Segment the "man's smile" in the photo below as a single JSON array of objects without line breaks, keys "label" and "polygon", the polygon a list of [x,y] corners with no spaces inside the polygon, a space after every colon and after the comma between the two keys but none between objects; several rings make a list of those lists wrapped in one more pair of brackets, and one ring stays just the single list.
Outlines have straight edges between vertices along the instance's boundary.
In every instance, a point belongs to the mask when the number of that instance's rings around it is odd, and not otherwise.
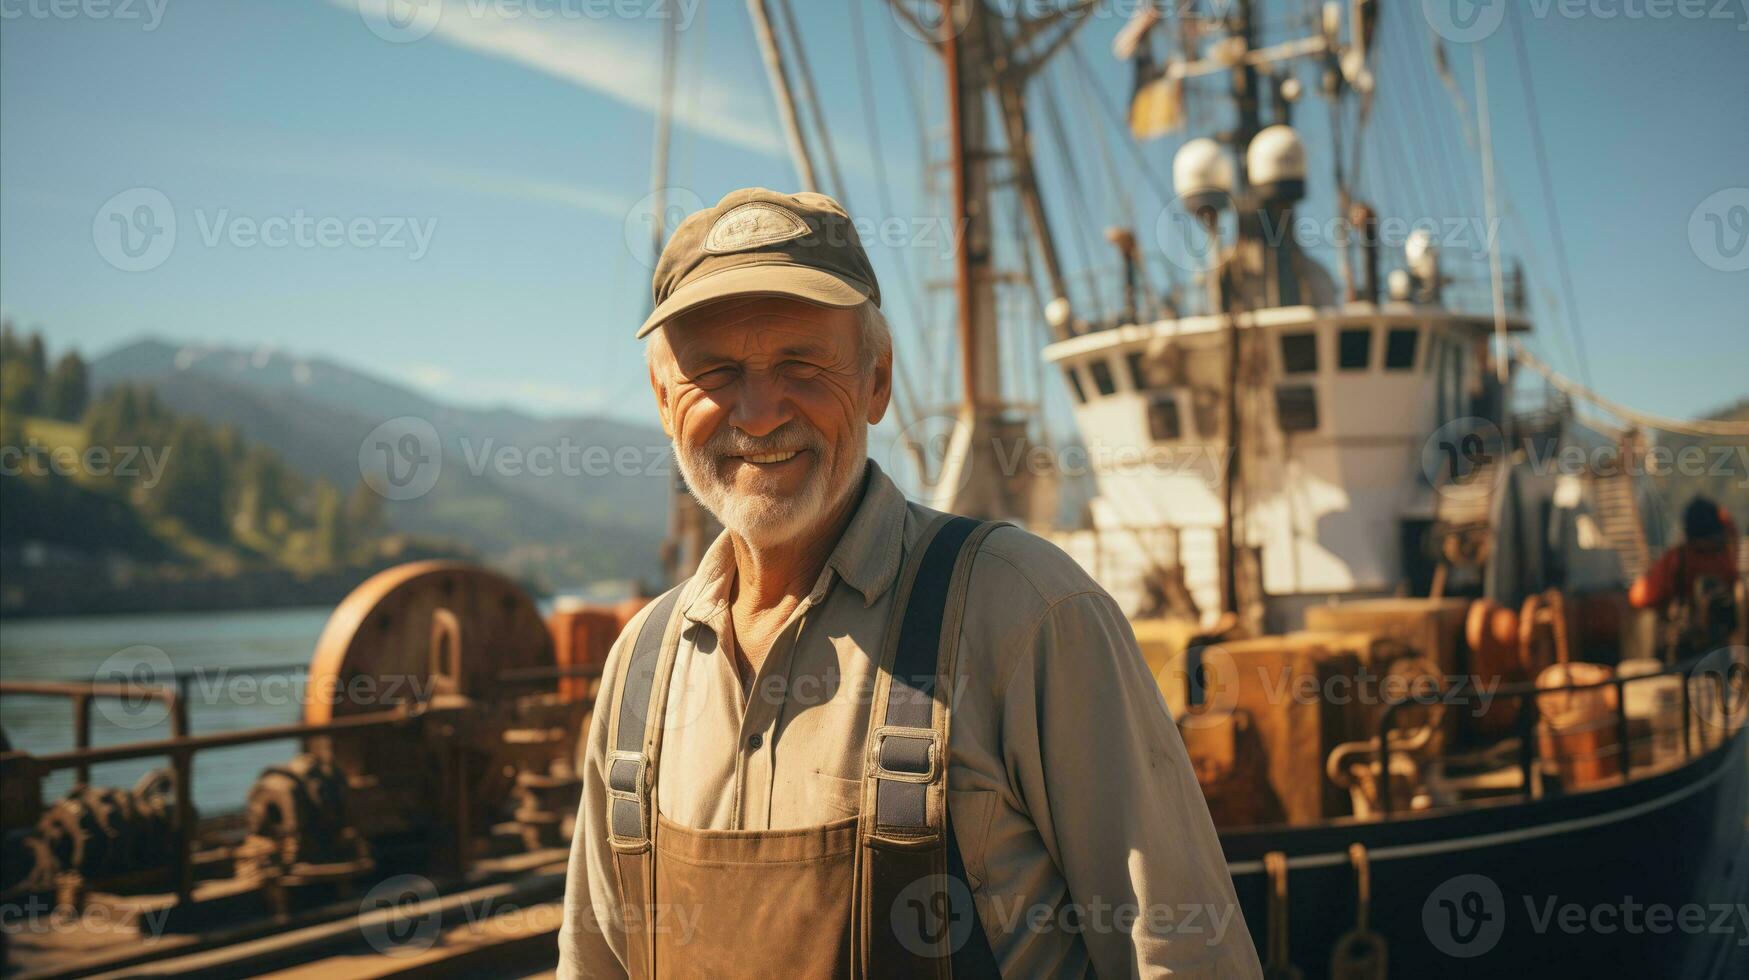
[{"label": "man's smile", "polygon": [[761,454],[750,454],[738,457],[741,461],[757,464],[775,464],[785,462],[799,455],[799,450]]},{"label": "man's smile", "polygon": [[722,462],[725,477],[736,469],[774,476],[802,470],[814,451],[804,448],[744,453],[735,453],[723,457]]}]

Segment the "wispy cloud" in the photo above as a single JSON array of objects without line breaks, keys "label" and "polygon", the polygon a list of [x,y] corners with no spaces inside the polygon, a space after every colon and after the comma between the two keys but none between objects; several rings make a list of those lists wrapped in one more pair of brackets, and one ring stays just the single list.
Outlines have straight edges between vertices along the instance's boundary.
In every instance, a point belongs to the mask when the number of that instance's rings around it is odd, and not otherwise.
[{"label": "wispy cloud", "polygon": [[[656,45],[658,20],[647,21],[652,29],[641,36],[600,17],[533,17],[535,5],[488,3],[477,0],[441,0],[441,10],[427,37],[521,65],[653,114],[660,110],[660,55]],[[771,155],[780,155],[783,147],[768,115],[748,111],[749,106],[764,106],[767,100],[763,93],[713,76],[708,85],[699,86],[697,98],[677,99],[672,107],[674,124],[722,142]],[[360,12],[360,0],[329,0],[334,5],[370,20],[371,11]],[[690,38],[690,43],[703,43],[703,38]]]},{"label": "wispy cloud", "polygon": [[203,165],[219,165],[253,173],[336,179],[353,183],[364,180],[401,187],[420,186],[545,205],[555,205],[617,219],[623,218],[635,204],[635,195],[543,178],[457,166],[414,155],[355,146],[318,146],[305,143],[259,149],[206,145],[189,158]]}]

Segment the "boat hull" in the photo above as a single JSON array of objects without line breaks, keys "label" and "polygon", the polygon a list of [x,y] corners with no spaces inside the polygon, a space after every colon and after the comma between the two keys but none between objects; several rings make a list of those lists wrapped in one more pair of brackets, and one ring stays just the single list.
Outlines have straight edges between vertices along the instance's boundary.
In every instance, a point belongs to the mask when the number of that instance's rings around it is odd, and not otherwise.
[{"label": "boat hull", "polygon": [[1370,928],[1386,937],[1391,976],[1576,976],[1707,977],[1749,976],[1749,734],[1739,729],[1722,744],[1676,769],[1608,789],[1404,819],[1223,833],[1222,839],[1246,920],[1261,956],[1268,950],[1268,881],[1262,865],[1265,853],[1281,850],[1289,857],[1289,955],[1307,977],[1329,976],[1332,949],[1356,925],[1355,878],[1346,850],[1355,842],[1367,847],[1372,885]]}]

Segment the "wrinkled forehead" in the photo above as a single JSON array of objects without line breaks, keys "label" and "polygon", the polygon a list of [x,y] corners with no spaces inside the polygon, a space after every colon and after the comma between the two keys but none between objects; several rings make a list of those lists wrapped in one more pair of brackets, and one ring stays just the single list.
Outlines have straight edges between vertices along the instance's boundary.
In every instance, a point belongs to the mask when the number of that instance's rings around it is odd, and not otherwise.
[{"label": "wrinkled forehead", "polygon": [[826,307],[786,298],[763,297],[726,301],[683,314],[656,331],[676,358],[686,362],[697,358],[726,359],[809,354],[828,355],[839,353],[854,342],[857,319],[853,310]]}]

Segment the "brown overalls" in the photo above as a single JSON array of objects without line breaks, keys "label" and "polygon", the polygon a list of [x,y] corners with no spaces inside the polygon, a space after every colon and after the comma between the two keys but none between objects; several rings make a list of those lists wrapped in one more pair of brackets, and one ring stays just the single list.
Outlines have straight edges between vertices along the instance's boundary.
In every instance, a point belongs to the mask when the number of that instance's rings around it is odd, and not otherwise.
[{"label": "brown overalls", "polygon": [[[946,807],[951,698],[936,695],[954,690],[955,656],[967,579],[980,542],[997,524],[943,516],[930,525],[902,568],[894,614],[885,631],[871,714],[860,815],[813,827],[765,831],[697,830],[680,826],[654,810],[667,690],[684,617],[673,615],[682,585],[657,600],[620,669],[609,737],[607,827],[624,907],[629,974],[634,978],[936,978],[997,977],[994,957],[973,903]],[[672,926],[683,915],[690,927],[684,932]]]}]

